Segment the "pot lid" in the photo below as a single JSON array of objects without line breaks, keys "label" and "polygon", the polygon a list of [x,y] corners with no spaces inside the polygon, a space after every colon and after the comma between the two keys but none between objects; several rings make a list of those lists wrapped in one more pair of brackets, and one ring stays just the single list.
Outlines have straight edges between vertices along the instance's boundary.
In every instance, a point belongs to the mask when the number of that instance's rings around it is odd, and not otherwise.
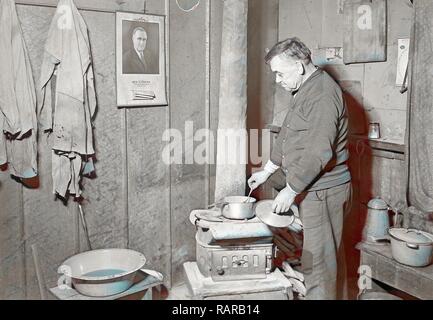
[{"label": "pot lid", "polygon": [[387,203],[383,200],[379,198],[374,198],[376,199],[372,199],[368,204],[368,206],[370,209],[383,210],[387,210],[388,208],[388,207]]},{"label": "pot lid", "polygon": [[288,213],[280,215],[273,212],[272,206],[274,201],[272,200],[266,200],[264,201],[260,201],[257,205],[255,210],[256,212],[256,216],[264,223],[269,226],[277,228],[287,228],[292,225],[295,221],[299,211],[296,205],[293,205]]},{"label": "pot lid", "polygon": [[429,244],[433,244],[433,236],[421,231],[412,229],[390,229],[390,235],[398,240],[406,242],[412,244],[423,244],[427,245]]}]

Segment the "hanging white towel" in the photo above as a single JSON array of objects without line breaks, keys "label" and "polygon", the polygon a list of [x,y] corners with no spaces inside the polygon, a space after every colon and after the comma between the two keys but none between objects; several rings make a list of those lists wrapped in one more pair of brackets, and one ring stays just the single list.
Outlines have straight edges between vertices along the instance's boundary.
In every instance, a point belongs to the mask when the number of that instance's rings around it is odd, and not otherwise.
[{"label": "hanging white towel", "polygon": [[77,197],[81,196],[80,184],[80,176],[82,172],[83,161],[80,155],[75,153],[65,153],[57,152],[53,151],[52,156],[52,173],[54,189],[54,193],[61,195],[65,195],[68,193],[73,194]]},{"label": "hanging white towel", "polygon": [[36,101],[34,82],[29,58],[17,14],[14,0],[1,0],[0,5],[0,126],[0,165],[8,163],[12,175],[21,178],[32,178],[37,176],[37,145],[36,138],[37,134]]},{"label": "hanging white towel", "polygon": [[[78,163],[78,158],[85,159],[94,154],[92,120],[96,111],[96,97],[94,85],[94,77],[90,46],[87,27],[83,19],[72,0],[60,0],[50,28],[45,48],[43,63],[41,71],[41,102],[38,108],[39,119],[44,131],[49,131],[54,153],[53,158],[53,172],[54,192],[64,198],[68,193],[80,196],[79,182],[82,171],[82,163]],[[55,101],[51,101],[52,93],[52,87],[55,87]]]}]

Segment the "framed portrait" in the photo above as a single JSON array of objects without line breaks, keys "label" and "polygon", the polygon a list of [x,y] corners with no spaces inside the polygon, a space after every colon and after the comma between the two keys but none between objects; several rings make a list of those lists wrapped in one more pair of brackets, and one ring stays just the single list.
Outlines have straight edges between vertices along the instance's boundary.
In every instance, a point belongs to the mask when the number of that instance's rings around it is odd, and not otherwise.
[{"label": "framed portrait", "polygon": [[120,108],[154,106],[163,106],[167,105],[166,81],[166,59],[165,36],[165,17],[156,15],[130,13],[124,12],[116,12],[116,68],[117,106]]}]

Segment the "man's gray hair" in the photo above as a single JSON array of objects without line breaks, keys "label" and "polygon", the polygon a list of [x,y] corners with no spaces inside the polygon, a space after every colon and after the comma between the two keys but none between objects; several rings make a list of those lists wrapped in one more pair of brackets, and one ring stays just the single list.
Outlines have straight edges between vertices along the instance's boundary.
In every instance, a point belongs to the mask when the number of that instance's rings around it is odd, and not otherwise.
[{"label": "man's gray hair", "polygon": [[300,61],[307,63],[311,63],[311,51],[299,38],[295,37],[293,38],[289,38],[276,44],[267,54],[265,58],[266,63],[269,64],[271,60],[275,57],[280,55],[284,55],[285,57]]},{"label": "man's gray hair", "polygon": [[135,36],[136,32],[141,31],[145,32],[147,35],[147,32],[144,27],[137,27],[133,30],[132,34],[133,38]]}]

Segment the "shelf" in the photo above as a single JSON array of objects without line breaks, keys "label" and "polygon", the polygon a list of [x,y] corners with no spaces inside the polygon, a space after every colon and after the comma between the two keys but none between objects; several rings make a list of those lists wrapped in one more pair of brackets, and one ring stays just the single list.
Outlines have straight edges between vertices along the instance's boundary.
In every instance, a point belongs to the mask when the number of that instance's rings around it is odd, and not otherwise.
[{"label": "shelf", "polygon": [[353,135],[349,138],[355,140],[362,140],[368,144],[372,149],[390,152],[392,152],[404,155],[405,153],[405,146],[404,142],[384,138],[380,139],[370,139],[366,136],[362,135]]},{"label": "shelf", "polygon": [[390,245],[375,245],[360,243],[357,248],[361,251],[361,266],[370,266],[372,273],[371,278],[397,289],[422,300],[433,300],[433,265],[423,268],[418,268],[402,265],[393,259]]},{"label": "shelf", "polygon": [[[384,139],[370,139],[366,136],[362,135],[353,135],[348,138],[354,140],[362,140],[373,149],[376,150],[395,153],[402,155],[406,154],[405,153],[405,144],[400,141],[383,138]],[[265,127],[269,130],[274,134],[278,134],[281,130],[280,126],[270,124]]]}]

